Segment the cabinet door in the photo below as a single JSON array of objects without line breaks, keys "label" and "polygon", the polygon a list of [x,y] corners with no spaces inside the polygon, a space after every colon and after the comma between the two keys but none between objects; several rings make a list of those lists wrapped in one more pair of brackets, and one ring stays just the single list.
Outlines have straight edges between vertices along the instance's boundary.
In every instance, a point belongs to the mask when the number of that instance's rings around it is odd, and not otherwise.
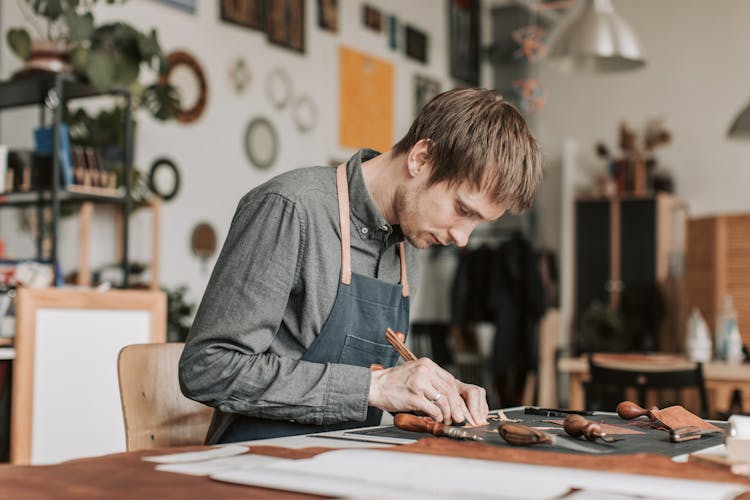
[{"label": "cabinet door", "polygon": [[656,199],[649,199],[621,200],[620,211],[620,276],[623,283],[623,292],[629,288],[651,285],[656,281]]},{"label": "cabinet door", "polygon": [[582,316],[593,301],[598,301],[604,304],[609,304],[609,293],[606,287],[610,279],[611,232],[611,203],[607,200],[586,200],[576,202],[576,234],[575,238],[576,250],[576,321],[580,322]]},{"label": "cabinet door", "polygon": [[657,350],[658,346],[659,331],[664,321],[665,309],[665,299],[656,277],[657,221],[656,198],[624,200],[620,203],[620,278],[622,285],[619,308],[625,334],[632,349],[647,351]]}]

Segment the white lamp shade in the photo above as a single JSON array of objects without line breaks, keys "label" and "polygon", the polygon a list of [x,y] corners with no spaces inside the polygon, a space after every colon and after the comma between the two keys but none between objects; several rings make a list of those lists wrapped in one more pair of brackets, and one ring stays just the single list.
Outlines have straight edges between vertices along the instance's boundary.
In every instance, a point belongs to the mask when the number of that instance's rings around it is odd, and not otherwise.
[{"label": "white lamp shade", "polygon": [[728,132],[728,137],[733,138],[750,139],[750,103],[740,112],[733,122]]},{"label": "white lamp shade", "polygon": [[645,65],[645,60],[639,43],[632,29],[615,11],[610,0],[585,0],[585,4],[578,15],[569,22],[560,27],[559,31],[553,35],[548,53],[551,60],[555,60],[563,70],[579,70],[599,72],[611,72],[634,69]]}]

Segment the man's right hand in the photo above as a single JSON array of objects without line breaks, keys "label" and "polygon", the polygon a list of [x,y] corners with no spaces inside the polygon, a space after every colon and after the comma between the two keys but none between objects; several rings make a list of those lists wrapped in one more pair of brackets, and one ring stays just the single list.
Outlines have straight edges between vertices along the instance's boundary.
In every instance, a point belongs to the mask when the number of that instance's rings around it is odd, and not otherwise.
[{"label": "man's right hand", "polygon": [[[368,405],[392,412],[403,411],[416,411],[424,413],[436,421],[448,424],[467,421],[478,424],[486,422],[486,395],[484,405],[473,404],[477,415],[473,415],[469,410],[462,396],[467,385],[460,382],[449,373],[426,357],[388,369],[373,371],[368,398]],[[483,389],[477,388],[480,393]]]}]

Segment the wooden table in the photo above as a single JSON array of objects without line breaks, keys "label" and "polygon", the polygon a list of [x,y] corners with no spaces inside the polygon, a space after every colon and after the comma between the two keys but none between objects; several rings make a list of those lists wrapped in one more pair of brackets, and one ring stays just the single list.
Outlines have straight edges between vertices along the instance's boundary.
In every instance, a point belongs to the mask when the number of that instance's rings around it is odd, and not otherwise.
[{"label": "wooden table", "polygon": [[[37,466],[0,465],[0,499],[37,498],[248,498],[311,498],[312,496],[218,482],[202,476],[192,476],[154,470],[155,464],[141,460],[145,456],[205,449],[209,447],[184,448],[129,452],[76,460],[53,465]],[[416,443],[388,448],[399,452],[428,454],[537,465],[572,467],[610,473],[619,472],[653,476],[736,483],[750,487],[750,480],[713,467],[692,463],[677,463],[664,456],[640,453],[626,459],[622,456],[577,456],[574,462],[569,454],[540,451],[522,447],[502,448],[480,443],[428,437]],[[299,449],[251,445],[251,453],[289,458],[307,458],[332,449],[318,446]],[[750,500],[750,493],[745,493],[740,498]],[[363,496],[368,492],[363,484]],[[456,481],[460,481],[460,474],[456,474]]]},{"label": "wooden table", "polygon": [[[739,389],[742,395],[743,407],[746,411],[750,410],[744,403],[750,403],[750,364],[732,365],[721,362],[711,362],[703,364],[703,370],[706,388],[708,393],[709,407],[712,416],[716,416],[719,411],[726,411],[729,407],[731,395],[734,389]],[[584,409],[585,403],[583,383],[588,380],[588,361],[586,356],[575,358],[561,358],[558,363],[558,371],[562,374],[568,374],[570,378],[569,385],[569,395],[568,406],[573,409]]]}]

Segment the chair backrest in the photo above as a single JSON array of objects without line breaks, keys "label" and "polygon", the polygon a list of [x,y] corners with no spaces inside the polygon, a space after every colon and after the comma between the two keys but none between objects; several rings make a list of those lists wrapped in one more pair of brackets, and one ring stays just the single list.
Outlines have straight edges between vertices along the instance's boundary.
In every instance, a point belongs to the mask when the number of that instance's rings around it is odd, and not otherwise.
[{"label": "chair backrest", "polygon": [[[708,417],[709,408],[702,368],[702,364],[664,357],[647,360],[647,356],[629,360],[623,355],[620,360],[615,357],[608,361],[596,355],[589,355],[589,381],[586,387],[586,401],[587,409],[596,410],[614,411],[618,403],[626,399],[626,390],[635,389],[639,405],[648,407],[647,392],[651,390],[672,390],[693,389],[697,390],[700,408],[700,416]],[[656,406],[663,408],[679,401],[659,400]]]},{"label": "chair backrest", "polygon": [[127,451],[134,450],[203,444],[212,413],[212,408],[186,398],[180,391],[178,379],[178,362],[185,344],[181,343],[161,343],[157,344],[135,344],[126,346],[120,351],[118,359],[118,374],[126,436]]}]

